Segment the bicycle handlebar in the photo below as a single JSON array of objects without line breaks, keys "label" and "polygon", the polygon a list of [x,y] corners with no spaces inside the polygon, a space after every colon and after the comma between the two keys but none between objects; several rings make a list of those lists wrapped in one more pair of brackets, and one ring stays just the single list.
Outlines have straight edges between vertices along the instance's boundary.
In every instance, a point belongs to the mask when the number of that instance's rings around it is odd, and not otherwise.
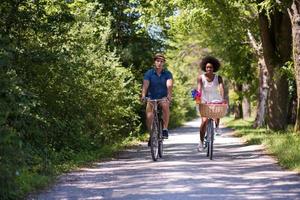
[{"label": "bicycle handlebar", "polygon": [[148,97],[147,97],[144,99],[148,102],[157,102],[164,101],[168,101],[168,99],[167,98],[157,99],[151,99]]}]

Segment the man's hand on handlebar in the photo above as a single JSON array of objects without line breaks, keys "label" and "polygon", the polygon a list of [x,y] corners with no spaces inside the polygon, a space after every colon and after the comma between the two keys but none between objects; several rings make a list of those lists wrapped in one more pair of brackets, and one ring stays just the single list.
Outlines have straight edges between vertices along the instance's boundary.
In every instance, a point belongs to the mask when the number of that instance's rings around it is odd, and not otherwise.
[{"label": "man's hand on handlebar", "polygon": [[145,96],[142,96],[140,100],[141,100],[142,103],[146,103],[147,99]]},{"label": "man's hand on handlebar", "polygon": [[169,95],[168,94],[167,99],[170,103],[172,101],[172,97],[173,96]]}]

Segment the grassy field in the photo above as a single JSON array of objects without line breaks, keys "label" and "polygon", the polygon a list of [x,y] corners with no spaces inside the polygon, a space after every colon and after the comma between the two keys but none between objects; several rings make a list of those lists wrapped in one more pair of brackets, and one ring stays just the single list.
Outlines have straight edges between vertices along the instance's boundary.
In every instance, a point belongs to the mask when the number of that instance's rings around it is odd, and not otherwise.
[{"label": "grassy field", "polygon": [[245,120],[235,120],[231,117],[227,117],[221,120],[226,126],[235,130],[236,136],[244,138],[249,145],[254,144],[261,144],[266,147],[266,151],[275,157],[280,165],[284,168],[295,171],[300,173],[300,134],[297,134],[292,131],[292,128],[290,128],[286,131],[282,132],[277,132],[271,131],[266,128],[258,128],[254,129],[252,126],[253,122],[253,119]]}]

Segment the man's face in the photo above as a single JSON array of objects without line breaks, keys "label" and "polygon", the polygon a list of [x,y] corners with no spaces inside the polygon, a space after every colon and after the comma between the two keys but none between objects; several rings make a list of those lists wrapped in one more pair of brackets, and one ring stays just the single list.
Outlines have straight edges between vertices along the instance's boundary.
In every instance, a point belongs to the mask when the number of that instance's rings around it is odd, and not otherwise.
[{"label": "man's face", "polygon": [[155,65],[156,69],[164,68],[163,67],[163,66],[165,62],[165,60],[161,58],[157,58],[155,61]]}]

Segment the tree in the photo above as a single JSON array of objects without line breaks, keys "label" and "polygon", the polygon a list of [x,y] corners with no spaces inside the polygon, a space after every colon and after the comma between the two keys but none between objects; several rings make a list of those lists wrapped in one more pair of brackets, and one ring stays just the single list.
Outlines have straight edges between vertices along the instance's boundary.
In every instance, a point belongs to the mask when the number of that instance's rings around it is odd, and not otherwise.
[{"label": "tree", "polygon": [[270,129],[275,130],[284,130],[287,125],[287,120],[288,102],[284,97],[289,96],[288,89],[288,85],[287,78],[281,70],[285,63],[290,60],[291,54],[291,24],[286,10],[281,10],[278,8],[270,10],[265,6],[264,2],[260,0],[261,1],[257,1],[258,5],[259,13],[259,24],[263,49],[264,59],[267,67],[269,78],[269,90],[267,112],[267,123]]},{"label": "tree", "polygon": [[255,120],[253,126],[254,128],[261,127],[265,124],[265,119],[266,109],[268,90],[269,86],[268,85],[268,73],[263,55],[262,50],[262,44],[256,41],[256,40],[249,30],[248,35],[250,43],[257,58],[258,62],[257,64],[259,69],[258,68],[259,74],[259,81],[258,100]]},{"label": "tree", "polygon": [[[253,96],[255,76],[255,69],[252,65],[251,52],[249,46],[246,42],[247,38],[246,32],[247,28],[255,29],[251,22],[256,21],[247,14],[246,9],[243,5],[230,1],[212,1],[208,2],[204,1],[196,1],[187,5],[182,3],[179,12],[182,16],[175,16],[172,24],[175,28],[174,32],[180,32],[181,29],[185,29],[185,33],[186,37],[191,37],[192,34],[197,35],[201,43],[202,48],[211,50],[209,52],[220,58],[222,62],[223,66],[221,73],[227,78],[238,96],[237,101],[234,102],[234,110],[236,118],[243,118],[242,104],[243,98]],[[249,89],[243,92],[241,89],[246,82],[250,86]]]},{"label": "tree", "polygon": [[115,52],[110,50],[107,43],[110,36],[111,16],[105,14],[100,4],[84,1],[58,1],[46,0],[34,1],[6,0],[0,4],[0,86],[0,133],[0,199],[19,199],[21,184],[17,177],[19,173],[39,175],[51,174],[52,165],[59,165],[65,161],[71,159],[77,153],[85,151],[98,151],[103,144],[110,144],[139,132],[140,122],[135,109],[139,106],[138,95],[138,85],[129,69],[122,67]]},{"label": "tree", "polygon": [[295,132],[300,132],[300,1],[298,0],[293,0],[293,2],[292,6],[288,10],[292,26],[293,47],[293,57],[295,70],[296,74],[295,75],[296,79],[297,91],[297,101],[296,122],[294,128]]},{"label": "tree", "polygon": [[111,34],[109,38],[108,44],[112,50],[116,50],[116,52],[120,58],[120,61],[124,67],[128,68],[132,67],[134,69],[133,72],[137,79],[141,79],[142,75],[148,67],[152,65],[152,58],[155,52],[159,51],[164,45],[157,39],[152,37],[147,30],[140,26],[138,22],[142,16],[134,9],[139,5],[143,3],[139,1],[123,0],[114,1],[100,0],[96,0],[101,4],[103,8],[103,12],[112,17],[111,26]]}]

